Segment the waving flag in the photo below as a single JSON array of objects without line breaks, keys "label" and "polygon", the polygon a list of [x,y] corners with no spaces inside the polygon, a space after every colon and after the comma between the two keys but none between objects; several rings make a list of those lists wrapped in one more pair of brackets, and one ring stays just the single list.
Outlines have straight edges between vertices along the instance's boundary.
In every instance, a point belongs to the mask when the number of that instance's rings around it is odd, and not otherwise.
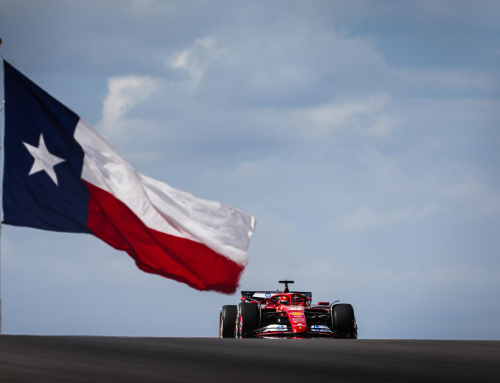
[{"label": "waving flag", "polygon": [[255,218],[222,203],[201,199],[138,173],[123,159],[112,145],[85,121],[40,88],[4,60],[5,94],[5,150],[3,192],[4,223],[53,231],[93,234],[116,249],[128,252],[141,270],[179,281],[199,290],[210,290],[226,293],[235,293],[242,272],[247,263],[247,250],[255,225]]}]

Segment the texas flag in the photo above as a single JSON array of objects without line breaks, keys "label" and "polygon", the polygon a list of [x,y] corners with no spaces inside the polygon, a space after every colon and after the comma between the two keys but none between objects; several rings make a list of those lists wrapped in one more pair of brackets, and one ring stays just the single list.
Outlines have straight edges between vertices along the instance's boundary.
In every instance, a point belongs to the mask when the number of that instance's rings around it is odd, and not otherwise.
[{"label": "texas flag", "polygon": [[59,102],[10,65],[4,60],[5,108],[5,147],[3,193],[3,223],[54,231],[92,234],[116,249],[128,252],[141,270],[182,282],[198,290],[211,290],[229,294],[235,292],[242,272],[247,264],[247,248],[256,223],[255,218],[229,206],[214,201],[204,200],[136,172],[109,142],[84,120]]}]

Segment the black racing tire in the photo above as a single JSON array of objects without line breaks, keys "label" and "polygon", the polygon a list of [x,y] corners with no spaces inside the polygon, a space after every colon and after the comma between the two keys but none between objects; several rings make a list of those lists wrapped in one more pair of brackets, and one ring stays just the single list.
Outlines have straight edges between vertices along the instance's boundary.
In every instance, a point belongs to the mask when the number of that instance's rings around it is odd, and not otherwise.
[{"label": "black racing tire", "polygon": [[357,338],[357,327],[354,312],[352,305],[348,304],[338,304],[331,307],[331,324],[332,330],[338,333],[349,338]]},{"label": "black racing tire", "polygon": [[234,332],[238,311],[238,307],[235,305],[226,305],[221,308],[220,317],[219,338],[235,338],[235,330]]},{"label": "black racing tire", "polygon": [[260,312],[258,304],[252,303],[240,303],[238,306],[238,312],[237,325],[235,331],[235,337],[244,338],[248,337],[252,337],[251,332],[258,329],[260,326]]}]

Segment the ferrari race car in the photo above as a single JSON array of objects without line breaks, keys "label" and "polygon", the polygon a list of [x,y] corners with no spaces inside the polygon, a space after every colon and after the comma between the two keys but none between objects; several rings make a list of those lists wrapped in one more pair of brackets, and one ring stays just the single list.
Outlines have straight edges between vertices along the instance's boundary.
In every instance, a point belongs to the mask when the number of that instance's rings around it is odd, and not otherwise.
[{"label": "ferrari race car", "polygon": [[285,284],[283,291],[241,291],[241,302],[237,305],[226,305],[221,308],[220,317],[219,338],[259,338],[275,337],[298,338],[315,338],[324,337],[357,339],[357,326],[352,305],[338,303],[320,302],[316,305],[311,304],[312,292],[305,292],[289,291],[288,285],[294,281],[278,281]]}]

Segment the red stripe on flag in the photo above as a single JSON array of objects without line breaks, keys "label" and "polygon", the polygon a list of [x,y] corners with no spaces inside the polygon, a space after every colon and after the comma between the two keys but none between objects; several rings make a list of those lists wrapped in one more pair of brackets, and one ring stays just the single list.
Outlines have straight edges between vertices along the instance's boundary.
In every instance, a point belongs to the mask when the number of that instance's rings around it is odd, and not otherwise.
[{"label": "red stripe on flag", "polygon": [[111,246],[119,250],[125,251],[133,258],[140,269],[146,272],[160,275],[170,279],[185,283],[191,287],[200,290],[210,290],[228,294],[235,293],[244,267],[217,253],[201,243],[163,233],[149,228],[122,202],[117,199],[111,194],[85,181],[89,192],[89,203],[87,227],[98,237]]}]

